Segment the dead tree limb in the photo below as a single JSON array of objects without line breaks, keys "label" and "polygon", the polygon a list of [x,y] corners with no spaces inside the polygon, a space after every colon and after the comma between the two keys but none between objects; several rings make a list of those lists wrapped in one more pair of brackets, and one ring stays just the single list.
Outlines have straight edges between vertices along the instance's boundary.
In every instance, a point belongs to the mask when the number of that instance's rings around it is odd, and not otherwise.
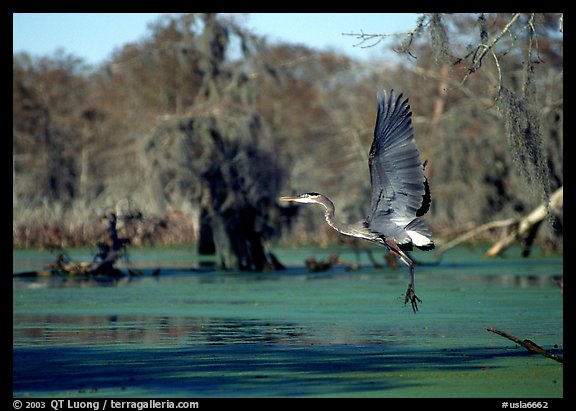
[{"label": "dead tree limb", "polygon": [[447,251],[455,246],[471,239],[486,231],[499,228],[509,230],[484,255],[491,257],[497,256],[507,249],[516,241],[521,240],[525,242],[527,247],[530,246],[542,221],[546,218],[549,209],[554,214],[558,215],[562,213],[563,205],[563,185],[551,195],[548,207],[543,203],[527,215],[521,219],[513,218],[502,220],[493,221],[479,226],[463,234],[451,241],[445,244],[436,252],[436,256],[441,256]]},{"label": "dead tree limb", "polygon": [[477,227],[459,236],[453,240],[443,245],[436,253],[437,256],[440,256],[450,249],[458,245],[475,237],[481,233],[492,229],[499,228],[508,227],[518,222],[516,219],[507,219],[505,220],[500,220],[487,223]]},{"label": "dead tree limb", "polygon": [[512,245],[517,240],[525,239],[529,247],[541,223],[546,217],[548,213],[548,209],[555,214],[561,214],[563,207],[563,185],[550,196],[549,206],[543,203],[526,216],[519,221],[512,229],[510,233],[494,244],[484,255],[490,257],[497,256]]},{"label": "dead tree limb", "polygon": [[531,352],[543,355],[556,361],[563,363],[563,356],[553,354],[545,350],[532,341],[526,339],[522,340],[512,335],[500,330],[490,327],[485,330],[495,333],[504,337],[522,346]]}]

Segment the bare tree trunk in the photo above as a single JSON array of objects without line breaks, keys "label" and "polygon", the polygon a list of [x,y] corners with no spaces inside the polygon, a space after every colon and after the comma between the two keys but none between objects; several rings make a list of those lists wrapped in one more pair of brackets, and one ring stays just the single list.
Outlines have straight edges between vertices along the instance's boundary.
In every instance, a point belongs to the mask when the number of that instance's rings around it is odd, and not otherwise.
[{"label": "bare tree trunk", "polygon": [[112,212],[109,217],[109,228],[110,244],[100,245],[101,249],[99,256],[102,260],[98,266],[92,270],[92,273],[96,274],[119,275],[123,274],[117,269],[115,265],[117,261],[124,249],[125,245],[130,243],[130,238],[119,238],[116,225],[117,221],[117,216]]},{"label": "bare tree trunk", "polygon": [[261,233],[257,232],[255,226],[255,220],[261,211],[254,208],[248,205],[223,211],[217,211],[218,204],[211,204],[209,213],[210,225],[213,237],[213,241],[220,267],[224,269],[238,269],[244,271],[260,271],[272,267],[269,263],[263,246]]},{"label": "bare tree trunk", "polygon": [[202,194],[200,202],[200,209],[198,227],[198,243],[197,241],[198,253],[201,255],[213,255],[216,253],[216,249],[212,224],[212,220],[209,209],[210,205],[210,192],[205,186],[202,190]]},{"label": "bare tree trunk", "polygon": [[440,75],[440,80],[438,86],[438,95],[435,100],[433,113],[428,130],[428,135],[430,136],[434,135],[440,123],[440,121],[445,110],[445,101],[447,85],[448,69],[448,65],[444,63],[441,67],[439,77]]}]

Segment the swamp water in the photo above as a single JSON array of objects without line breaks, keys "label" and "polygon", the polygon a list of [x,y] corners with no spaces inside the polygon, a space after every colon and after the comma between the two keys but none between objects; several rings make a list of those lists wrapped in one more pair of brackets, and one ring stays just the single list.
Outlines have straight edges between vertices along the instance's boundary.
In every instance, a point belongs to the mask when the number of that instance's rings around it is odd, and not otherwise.
[{"label": "swamp water", "polygon": [[[519,250],[509,250],[507,258],[483,259],[481,250],[456,249],[446,254],[440,263],[432,263],[431,253],[414,253],[424,263],[416,267],[416,293],[422,300],[416,315],[403,299],[408,280],[407,269],[372,268],[364,256],[360,271],[347,271],[340,266],[323,273],[309,273],[302,264],[309,255],[322,260],[335,250],[305,249],[276,250],[279,259],[289,266],[288,270],[271,273],[224,272],[198,268],[198,259],[190,249],[147,249],[131,251],[131,265],[142,270],[144,275],[113,280],[60,278],[13,279],[13,396],[78,397],[460,397],[544,398],[563,397],[563,365],[544,356],[532,354],[509,340],[486,330],[490,326],[537,344],[557,354],[563,354],[563,296],[556,282],[563,274],[562,256],[519,258]],[[13,271],[38,270],[55,259],[47,252],[13,250]],[[89,261],[90,251],[75,250],[71,257]],[[343,259],[355,262],[355,255],[346,249],[337,249]],[[150,274],[160,266],[160,275]]]}]

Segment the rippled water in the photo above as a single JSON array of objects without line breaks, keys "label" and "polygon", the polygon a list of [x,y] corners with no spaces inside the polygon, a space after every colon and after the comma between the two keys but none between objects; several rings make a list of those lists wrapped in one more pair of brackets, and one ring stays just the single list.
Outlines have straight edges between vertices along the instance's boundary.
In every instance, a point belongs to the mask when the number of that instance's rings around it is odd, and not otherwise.
[{"label": "rippled water", "polygon": [[[309,273],[302,265],[307,256],[325,257],[335,250],[281,250],[277,255],[291,266],[286,271],[257,274],[219,271],[203,268],[188,249],[139,249],[132,254],[131,264],[143,270],[144,276],[116,279],[42,278],[13,280],[13,389],[15,396],[152,396],[217,397],[250,396],[517,397],[562,397],[563,389],[562,364],[532,353],[506,339],[485,330],[493,326],[523,339],[528,338],[548,350],[563,353],[563,297],[556,282],[563,274],[562,256],[520,258],[484,259],[479,251],[460,249],[446,255],[439,264],[430,258],[416,268],[416,291],[422,302],[416,315],[402,302],[407,283],[407,270],[374,269],[365,260],[359,271],[347,271],[341,266],[324,273]],[[54,258],[46,253],[15,250],[13,254],[14,272],[37,269]],[[355,255],[341,248],[341,257],[355,262]],[[78,259],[88,252],[77,250]],[[152,273],[158,267],[161,273],[153,277]]]}]

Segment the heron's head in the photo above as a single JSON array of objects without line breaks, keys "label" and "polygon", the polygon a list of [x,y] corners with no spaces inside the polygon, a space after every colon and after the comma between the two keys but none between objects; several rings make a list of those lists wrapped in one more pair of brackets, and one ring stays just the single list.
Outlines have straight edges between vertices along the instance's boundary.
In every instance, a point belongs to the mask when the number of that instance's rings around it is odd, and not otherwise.
[{"label": "heron's head", "polygon": [[322,203],[322,199],[325,197],[321,194],[313,192],[307,193],[292,197],[291,196],[279,197],[279,201],[287,202],[310,203]]}]

